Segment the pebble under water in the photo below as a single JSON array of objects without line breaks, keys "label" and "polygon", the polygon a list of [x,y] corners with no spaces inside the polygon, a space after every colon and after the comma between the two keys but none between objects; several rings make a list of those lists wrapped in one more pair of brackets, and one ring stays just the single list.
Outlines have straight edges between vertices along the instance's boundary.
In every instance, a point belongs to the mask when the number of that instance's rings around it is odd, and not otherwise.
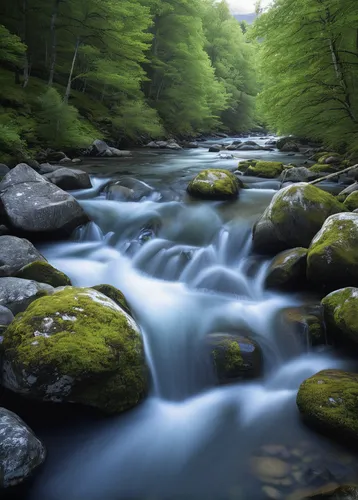
[{"label": "pebble under water", "polygon": [[[327,348],[311,351],[305,336],[298,336],[283,317],[283,310],[310,302],[314,298],[298,294],[282,294],[263,290],[263,282],[269,261],[251,252],[251,231],[253,223],[266,207],[279,186],[278,182],[247,178],[250,189],[242,190],[238,200],[230,203],[197,201],[188,198],[184,190],[188,182],[200,169],[213,167],[236,169],[238,158],[222,158],[201,148],[196,150],[167,153],[140,152],[131,160],[96,160],[87,167],[92,176],[93,189],[74,193],[93,221],[76,233],[72,241],[50,244],[40,249],[50,263],[67,273],[75,286],[91,286],[106,282],[116,286],[125,294],[145,339],[146,354],[152,375],[152,391],[146,401],[130,412],[111,418],[75,414],[73,419],[50,421],[32,419],[29,423],[46,445],[49,453],[44,467],[24,495],[24,500],[232,500],[278,498],[299,499],[320,487],[332,483],[348,482],[358,477],[358,462],[352,454],[309,430],[301,423],[295,401],[301,381],[322,369],[347,367],[349,363]],[[212,367],[205,348],[205,339],[211,332],[243,332],[258,342],[264,354],[264,373],[261,379],[217,387]],[[106,199],[104,186],[124,175],[141,180],[147,186],[140,202],[127,202]],[[279,159],[285,162],[304,160],[298,154],[294,160],[276,152],[234,153],[241,158]]]}]

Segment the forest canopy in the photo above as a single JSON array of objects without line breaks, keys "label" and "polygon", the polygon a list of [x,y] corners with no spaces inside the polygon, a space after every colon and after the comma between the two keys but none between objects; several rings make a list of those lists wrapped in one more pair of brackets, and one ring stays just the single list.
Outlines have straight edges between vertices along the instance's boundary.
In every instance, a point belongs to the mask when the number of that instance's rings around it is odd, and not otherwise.
[{"label": "forest canopy", "polygon": [[247,40],[239,23],[232,17],[225,1],[204,0],[12,0],[2,0],[0,10],[0,147],[3,158],[17,151],[34,150],[39,147],[83,147],[95,138],[104,138],[118,144],[125,140],[137,141],[141,138],[157,137],[165,135],[187,135],[214,130],[244,132],[254,125],[256,87],[254,65],[254,43]]}]

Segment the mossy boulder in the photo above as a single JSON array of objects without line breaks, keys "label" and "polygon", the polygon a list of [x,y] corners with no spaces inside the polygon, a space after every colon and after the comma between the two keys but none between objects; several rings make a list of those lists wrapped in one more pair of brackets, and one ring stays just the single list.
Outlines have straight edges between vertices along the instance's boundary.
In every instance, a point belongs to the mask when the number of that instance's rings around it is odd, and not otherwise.
[{"label": "mossy boulder", "polygon": [[324,153],[319,156],[318,161],[319,164],[340,164],[343,160],[343,159],[340,154],[334,153]]},{"label": "mossy boulder", "polygon": [[358,191],[354,191],[345,198],[344,203],[345,206],[348,210],[353,211],[357,209],[358,209]]},{"label": "mossy boulder", "polygon": [[319,151],[315,153],[309,158],[312,160],[316,162],[318,162],[320,158],[324,157],[333,156],[337,155],[337,153],[326,151]]},{"label": "mossy boulder", "polygon": [[71,282],[69,278],[63,273],[52,266],[47,262],[40,261],[36,261],[25,266],[16,274],[16,277],[35,281],[48,284],[54,287],[54,288],[62,286],[70,286]]},{"label": "mossy boulder", "polygon": [[294,137],[283,137],[279,139],[278,139],[276,143],[277,148],[282,151],[299,151],[298,145],[296,143],[296,138]]},{"label": "mossy boulder", "polygon": [[239,194],[240,182],[234,174],[226,170],[216,169],[208,169],[199,173],[188,185],[187,190],[190,195],[197,198],[217,200],[235,199]]},{"label": "mossy boulder", "polygon": [[240,335],[224,333],[213,333],[208,336],[207,343],[209,349],[211,361],[219,384],[226,384],[236,382],[245,379],[250,379],[259,376],[262,370],[262,354],[259,345],[251,339]]},{"label": "mossy boulder", "polygon": [[108,284],[101,284],[93,287],[93,290],[94,289],[108,297],[112,300],[118,305],[125,311],[129,314],[132,315],[130,308],[123,293],[119,290],[113,286]]},{"label": "mossy boulder", "polygon": [[322,176],[329,173],[333,173],[338,171],[340,169],[335,165],[321,164],[317,163],[313,165],[312,165],[309,169],[311,173],[317,173],[322,174]]},{"label": "mossy boulder", "polygon": [[345,438],[356,441],[358,438],[358,374],[345,372],[340,370],[325,370],[316,374],[302,383],[299,389],[297,397],[297,405],[305,421],[309,424],[336,437]]},{"label": "mossy boulder", "polygon": [[346,211],[345,207],[330,194],[314,186],[306,183],[298,183],[286,187],[277,192],[261,217],[255,225],[253,232],[253,246],[255,250],[264,253],[276,253],[290,248],[301,247],[307,248],[315,234],[320,230],[326,218],[333,214]]},{"label": "mossy boulder", "polygon": [[267,272],[265,281],[265,285],[267,288],[290,289],[295,289],[306,282],[306,267],[307,249],[300,247],[284,251],[277,255],[273,260]]},{"label": "mossy boulder", "polygon": [[313,239],[308,250],[307,263],[307,277],[313,283],[328,290],[334,290],[342,287],[355,285],[358,281],[358,254],[357,250],[358,242],[358,214],[354,213],[341,213],[330,216],[324,223],[321,229]]},{"label": "mossy boulder", "polygon": [[324,319],[328,333],[330,334],[339,340],[348,340],[358,344],[358,288],[348,287],[333,292],[326,296],[322,301]]},{"label": "mossy boulder", "polygon": [[[280,162],[262,161],[258,161],[254,164],[250,163],[244,174],[256,177],[271,178],[277,178],[281,174],[284,169],[284,164]],[[238,165],[242,168],[242,163]]]},{"label": "mossy boulder", "polygon": [[3,385],[13,391],[33,399],[56,402],[72,402],[92,406],[108,413],[117,413],[128,409],[140,402],[147,392],[147,371],[144,358],[143,343],[138,327],[132,318],[119,306],[113,301],[99,292],[90,288],[65,287],[55,292],[52,296],[44,297],[32,303],[24,313],[18,315],[5,332],[3,343],[4,353],[3,376]]}]

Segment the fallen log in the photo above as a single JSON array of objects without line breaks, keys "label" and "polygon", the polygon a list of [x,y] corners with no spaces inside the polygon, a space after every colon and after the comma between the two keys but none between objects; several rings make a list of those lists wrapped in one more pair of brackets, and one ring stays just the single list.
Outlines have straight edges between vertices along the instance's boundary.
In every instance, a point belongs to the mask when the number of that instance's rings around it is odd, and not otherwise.
[{"label": "fallen log", "polygon": [[340,175],[348,172],[355,169],[358,169],[358,164],[355,165],[337,172],[329,174],[325,176],[314,180],[307,183],[313,185],[324,181],[327,180],[331,179]]}]

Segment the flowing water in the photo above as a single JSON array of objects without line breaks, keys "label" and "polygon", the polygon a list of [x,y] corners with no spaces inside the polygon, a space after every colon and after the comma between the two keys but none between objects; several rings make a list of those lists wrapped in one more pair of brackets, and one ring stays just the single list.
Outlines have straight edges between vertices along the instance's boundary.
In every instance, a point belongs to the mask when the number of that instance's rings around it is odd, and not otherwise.
[{"label": "flowing water", "polygon": [[[132,160],[97,160],[87,167],[92,176],[93,189],[75,193],[93,222],[76,233],[73,241],[48,245],[41,249],[51,263],[69,275],[76,286],[91,286],[102,283],[112,284],[124,292],[144,335],[146,354],[152,377],[151,393],[147,400],[135,409],[115,418],[105,418],[74,416],[73,421],[30,423],[47,444],[49,451],[47,463],[26,495],[26,500],[228,500],[269,498],[264,487],[274,487],[284,498],[294,490],[330,481],[324,474],[327,469],[334,475],[355,474],[353,459],[328,441],[312,433],[301,424],[295,402],[298,387],[303,380],[321,369],[347,366],[347,362],[326,349],[311,352],[305,337],[297,337],[288,323],[283,321],[283,311],[289,307],[297,307],[312,299],[295,294],[282,294],[264,291],[263,282],[269,261],[254,255],[251,248],[251,231],[254,221],[263,211],[279,186],[277,182],[246,178],[251,189],[243,190],[238,200],[230,203],[194,201],[185,194],[186,183],[202,168],[215,167],[234,169],[238,160],[206,152],[207,148],[172,153],[138,152]],[[264,371],[261,379],[217,387],[205,344],[207,335],[216,332],[243,332],[256,340],[263,350]],[[126,175],[143,181],[145,194],[139,202],[107,200],[103,186]],[[277,479],[260,480],[251,468],[254,456],[283,458],[298,475]],[[234,156],[302,162],[303,157],[287,158],[279,153],[261,152],[239,153]],[[323,469],[314,476],[311,469]]]}]

